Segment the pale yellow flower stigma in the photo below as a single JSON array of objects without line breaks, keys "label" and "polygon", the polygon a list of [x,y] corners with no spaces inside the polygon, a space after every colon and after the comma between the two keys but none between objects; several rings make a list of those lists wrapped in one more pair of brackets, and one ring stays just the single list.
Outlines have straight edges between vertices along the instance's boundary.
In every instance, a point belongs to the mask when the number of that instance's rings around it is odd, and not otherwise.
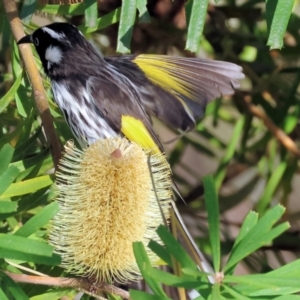
[{"label": "pale yellow flower stigma", "polygon": [[[58,191],[57,199],[60,206],[60,210],[51,223],[49,234],[50,243],[55,247],[55,251],[62,256],[62,266],[72,273],[83,276],[92,276],[101,281],[110,281],[114,280],[121,282],[140,279],[140,275],[133,253],[132,245],[133,241],[142,241],[146,247],[150,239],[160,241],[155,231],[157,227],[169,218],[169,209],[172,193],[172,185],[170,177],[170,169],[163,154],[151,155],[135,144],[130,142],[124,138],[112,138],[98,141],[83,151],[77,149],[69,142],[66,147],[66,152],[60,164],[56,183]],[[151,251],[147,250],[151,261],[155,263],[158,259]]]}]

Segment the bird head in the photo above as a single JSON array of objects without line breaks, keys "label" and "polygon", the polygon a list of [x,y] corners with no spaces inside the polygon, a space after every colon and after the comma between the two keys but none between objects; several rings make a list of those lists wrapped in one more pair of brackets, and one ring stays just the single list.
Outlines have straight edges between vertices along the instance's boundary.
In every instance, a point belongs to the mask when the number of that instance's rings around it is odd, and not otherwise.
[{"label": "bird head", "polygon": [[[64,77],[76,72],[81,71],[80,68],[89,64],[88,62],[96,55],[99,62],[101,58],[89,42],[84,37],[82,33],[73,25],[66,23],[54,23],[40,28],[36,30],[30,35],[25,36],[18,41],[18,45],[28,43],[33,43],[40,58],[45,72],[51,79],[58,76]],[[92,67],[95,64],[91,64]]]}]

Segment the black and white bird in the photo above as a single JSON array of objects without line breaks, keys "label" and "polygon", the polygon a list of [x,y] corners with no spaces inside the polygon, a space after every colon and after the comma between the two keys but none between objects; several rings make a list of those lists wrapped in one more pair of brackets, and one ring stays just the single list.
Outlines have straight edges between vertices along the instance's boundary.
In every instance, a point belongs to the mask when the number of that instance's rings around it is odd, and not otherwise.
[{"label": "black and white bird", "polygon": [[55,101],[63,113],[68,124],[82,145],[90,144],[99,139],[122,135],[146,149],[156,152],[163,152],[163,148],[151,125],[150,115],[156,116],[172,128],[182,131],[188,131],[194,128],[196,120],[202,117],[206,106],[208,102],[220,96],[233,94],[235,89],[239,87],[239,80],[244,77],[241,67],[233,63],[193,58],[188,58],[154,55],[132,55],[116,57],[102,57],[75,26],[65,23],[54,23],[40,28],[19,40],[18,44],[33,43],[40,58],[45,72],[50,80]]}]

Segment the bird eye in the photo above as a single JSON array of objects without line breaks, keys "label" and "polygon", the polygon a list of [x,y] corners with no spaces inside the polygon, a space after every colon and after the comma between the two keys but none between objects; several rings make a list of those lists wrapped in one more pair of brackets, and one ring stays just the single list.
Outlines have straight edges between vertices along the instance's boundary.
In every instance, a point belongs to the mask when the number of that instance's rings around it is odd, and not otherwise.
[{"label": "bird eye", "polygon": [[35,38],[34,41],[35,46],[38,46],[39,44],[39,39],[37,38]]}]

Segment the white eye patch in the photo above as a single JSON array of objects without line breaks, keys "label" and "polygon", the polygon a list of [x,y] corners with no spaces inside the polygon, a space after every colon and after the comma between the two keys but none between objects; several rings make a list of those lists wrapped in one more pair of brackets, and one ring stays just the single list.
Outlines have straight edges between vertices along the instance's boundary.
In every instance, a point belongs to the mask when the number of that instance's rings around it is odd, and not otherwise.
[{"label": "white eye patch", "polygon": [[47,27],[42,27],[44,28],[40,28],[45,32],[48,33],[51,37],[58,40],[61,40],[67,37],[65,35],[64,33],[60,33],[56,32],[53,30]]},{"label": "white eye patch", "polygon": [[59,63],[61,60],[63,56],[63,54],[61,50],[58,47],[54,46],[49,46],[46,50],[45,54],[45,58],[48,62],[55,63]]}]

